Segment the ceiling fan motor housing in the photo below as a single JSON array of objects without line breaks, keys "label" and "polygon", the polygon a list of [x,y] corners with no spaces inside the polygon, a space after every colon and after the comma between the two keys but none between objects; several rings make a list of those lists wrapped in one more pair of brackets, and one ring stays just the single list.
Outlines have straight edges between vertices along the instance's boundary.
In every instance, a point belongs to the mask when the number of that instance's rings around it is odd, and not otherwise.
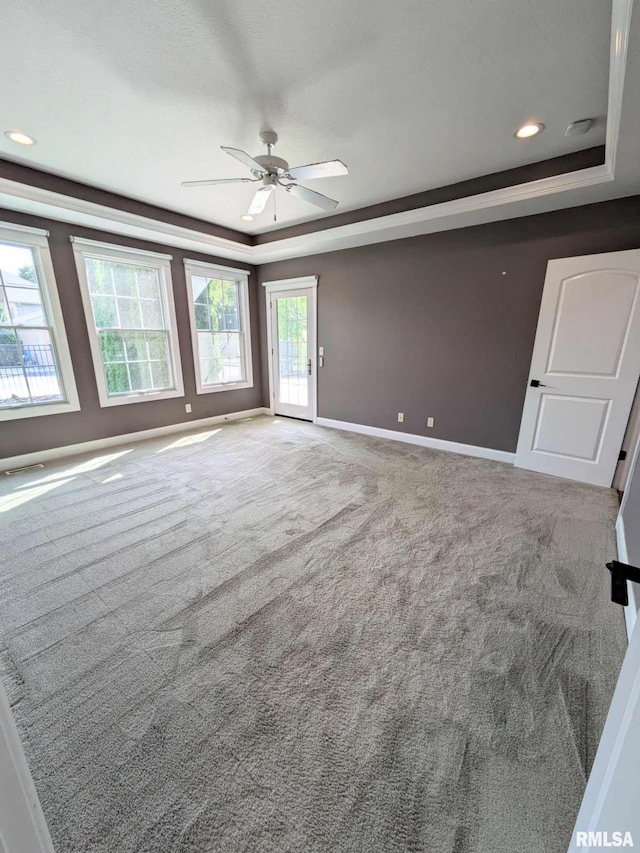
[{"label": "ceiling fan motor housing", "polygon": [[[288,162],[282,158],[271,155],[259,155],[254,158],[259,164],[271,174],[278,175],[285,174],[289,168]],[[253,173],[256,177],[260,177],[260,173],[254,171]]]}]

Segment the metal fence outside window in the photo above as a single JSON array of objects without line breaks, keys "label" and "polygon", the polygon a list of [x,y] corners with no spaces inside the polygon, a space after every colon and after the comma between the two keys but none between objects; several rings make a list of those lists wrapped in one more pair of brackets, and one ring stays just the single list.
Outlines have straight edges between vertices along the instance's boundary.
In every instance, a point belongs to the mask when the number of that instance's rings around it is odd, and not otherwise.
[{"label": "metal fence outside window", "polygon": [[60,393],[54,350],[51,344],[25,344],[14,339],[13,341],[0,343],[0,402],[10,403],[27,398],[49,399],[59,397]]},{"label": "metal fence outside window", "polygon": [[[55,360],[52,346],[48,344],[33,344],[25,345],[20,342],[0,343],[0,368],[19,367],[23,366],[36,369],[36,375],[49,375],[50,371],[55,369]],[[42,373],[37,373],[38,369],[42,370]]]}]

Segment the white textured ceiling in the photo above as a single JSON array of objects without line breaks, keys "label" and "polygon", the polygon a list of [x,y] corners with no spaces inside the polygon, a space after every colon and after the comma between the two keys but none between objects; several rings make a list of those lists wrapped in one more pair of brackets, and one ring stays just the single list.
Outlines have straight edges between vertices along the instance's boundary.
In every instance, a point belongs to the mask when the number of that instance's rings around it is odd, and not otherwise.
[{"label": "white textured ceiling", "polygon": [[[107,4],[80,0],[25,0],[5,5],[0,29],[1,131],[18,128],[36,137],[39,145],[27,150],[0,136],[1,156],[251,233],[273,227],[272,206],[249,227],[240,221],[256,187],[244,185],[189,189],[179,187],[183,180],[247,175],[243,167],[219,149],[220,144],[242,148],[254,155],[262,153],[257,133],[270,126],[281,135],[275,152],[294,165],[339,157],[350,166],[350,176],[310,182],[306,185],[340,200],[340,212],[604,143],[611,6],[609,0],[323,0],[111,0]],[[278,191],[278,226],[321,217],[326,214]],[[519,143],[511,134],[527,118],[545,122],[546,132],[534,139]],[[594,129],[586,136],[564,137],[566,124],[585,117],[600,118]]]}]

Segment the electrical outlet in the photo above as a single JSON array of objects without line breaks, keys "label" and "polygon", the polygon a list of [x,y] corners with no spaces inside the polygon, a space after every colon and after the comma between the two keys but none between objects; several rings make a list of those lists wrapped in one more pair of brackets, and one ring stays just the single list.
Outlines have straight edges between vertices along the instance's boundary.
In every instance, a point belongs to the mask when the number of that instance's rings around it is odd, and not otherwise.
[{"label": "electrical outlet", "polygon": [[427,420],[427,427],[431,428],[434,427],[434,419],[433,417],[429,417]]},{"label": "electrical outlet", "polygon": [[191,413],[192,409],[191,404],[187,403],[186,405],[185,403],[185,412],[187,413]]},{"label": "electrical outlet", "polygon": [[403,423],[404,421],[404,413],[400,412],[398,412],[398,414],[397,419],[399,423]]}]

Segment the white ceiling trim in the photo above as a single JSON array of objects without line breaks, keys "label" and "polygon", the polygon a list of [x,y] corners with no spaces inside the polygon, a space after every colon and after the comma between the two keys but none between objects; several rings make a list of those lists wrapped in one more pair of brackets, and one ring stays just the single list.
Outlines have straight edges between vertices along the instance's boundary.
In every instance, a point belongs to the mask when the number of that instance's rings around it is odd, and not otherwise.
[{"label": "white ceiling trim", "polygon": [[[612,181],[613,177],[605,164],[565,175],[561,175],[516,186],[388,215],[335,228],[254,246],[254,265],[278,260],[355,246],[364,242],[369,243],[412,236],[423,232],[414,228],[436,220],[451,219],[453,228],[475,223],[467,221],[459,222],[459,218],[464,215],[571,190],[585,188]],[[360,242],[352,242],[366,236],[370,238],[379,232],[385,232],[379,239],[369,239]]]},{"label": "white ceiling trim", "polygon": [[606,139],[606,156],[605,163],[614,178],[622,115],[622,109],[627,58],[633,6],[633,0],[612,0],[612,23],[610,49],[610,60]]},{"label": "white ceiling trim", "polygon": [[612,181],[614,176],[607,164],[575,172],[551,177],[515,186],[372,219],[252,246],[108,207],[0,178],[0,205],[10,209],[149,241],[173,246],[255,265],[312,254],[411,236],[435,229],[419,227],[440,220],[448,220],[447,228],[463,227],[477,222],[465,215],[565,192],[587,188]]},{"label": "white ceiling trim", "polygon": [[633,0],[613,0],[605,165],[586,169],[411,210],[252,246],[60,194],[5,179],[0,179],[0,205],[10,209],[221,257],[254,265],[401,238],[431,231],[463,227],[492,219],[518,217],[554,207],[526,204],[566,192],[570,195],[564,199],[572,206],[615,196],[613,192],[597,198],[589,189],[614,182],[622,112],[625,75]]},{"label": "white ceiling trim", "polygon": [[51,191],[6,179],[0,178],[0,206],[9,209],[96,229],[210,254],[216,254],[226,258],[251,262],[251,258],[247,253],[252,247],[232,240],[156,220]]}]

